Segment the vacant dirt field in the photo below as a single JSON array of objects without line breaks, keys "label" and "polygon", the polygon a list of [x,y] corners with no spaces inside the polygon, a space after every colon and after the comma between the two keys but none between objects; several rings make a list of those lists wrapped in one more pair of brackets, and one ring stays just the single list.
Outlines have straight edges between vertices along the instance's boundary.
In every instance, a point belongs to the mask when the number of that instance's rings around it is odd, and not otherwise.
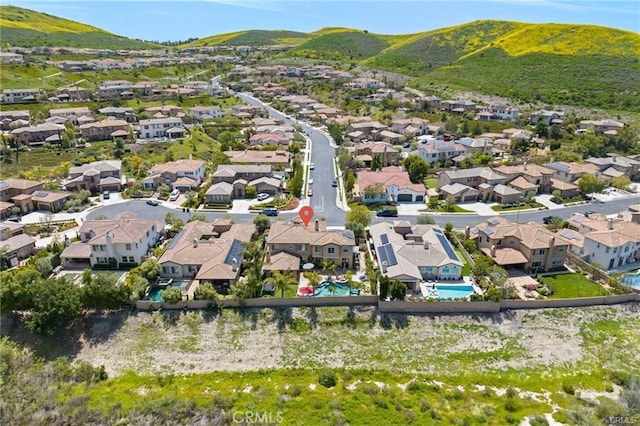
[{"label": "vacant dirt field", "polygon": [[238,371],[291,367],[321,367],[376,368],[423,373],[458,374],[463,371],[561,365],[607,364],[610,368],[637,365],[640,360],[640,304],[625,304],[620,306],[507,312],[496,315],[381,315],[372,308],[335,308],[237,311],[228,309],[221,313],[205,312],[123,312],[107,315],[91,315],[78,322],[73,329],[45,338],[34,336],[27,332],[15,317],[2,317],[2,334],[33,348],[48,359],[63,356],[105,366],[111,376],[133,371],[143,374],[181,374],[221,370]]}]

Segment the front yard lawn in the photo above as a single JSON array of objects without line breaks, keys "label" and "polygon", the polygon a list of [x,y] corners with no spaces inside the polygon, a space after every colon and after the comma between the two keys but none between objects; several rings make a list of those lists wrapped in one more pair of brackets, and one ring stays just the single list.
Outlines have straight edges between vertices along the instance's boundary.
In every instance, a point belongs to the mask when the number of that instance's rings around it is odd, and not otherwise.
[{"label": "front yard lawn", "polygon": [[556,299],[565,298],[587,297],[607,295],[607,290],[600,285],[587,279],[583,274],[577,273],[570,274],[552,275],[542,277],[542,281],[546,284],[550,285],[555,289],[555,293],[548,297]]},{"label": "front yard lawn", "polygon": [[544,207],[545,206],[535,201],[529,201],[524,203],[522,204],[524,205],[506,206],[508,205],[502,206],[503,205],[494,206],[491,208],[495,211],[514,211],[527,209],[538,208]]}]

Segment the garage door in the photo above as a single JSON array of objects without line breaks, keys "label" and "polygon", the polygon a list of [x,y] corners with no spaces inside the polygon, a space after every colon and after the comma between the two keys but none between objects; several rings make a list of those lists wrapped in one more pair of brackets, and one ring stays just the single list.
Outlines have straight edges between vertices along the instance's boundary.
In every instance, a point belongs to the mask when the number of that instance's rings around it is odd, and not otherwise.
[{"label": "garage door", "polygon": [[405,201],[413,201],[413,196],[410,194],[399,194],[397,198],[397,200],[400,202]]},{"label": "garage door", "polygon": [[420,202],[424,201],[424,196],[422,195],[417,195],[415,201]]}]

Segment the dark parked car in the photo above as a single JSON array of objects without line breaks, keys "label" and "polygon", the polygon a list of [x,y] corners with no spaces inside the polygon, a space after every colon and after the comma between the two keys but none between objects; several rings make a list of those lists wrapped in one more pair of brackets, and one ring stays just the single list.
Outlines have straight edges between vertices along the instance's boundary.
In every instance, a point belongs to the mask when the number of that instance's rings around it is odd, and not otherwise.
[{"label": "dark parked car", "polygon": [[266,208],[261,211],[261,214],[263,214],[267,216],[278,216],[278,210],[275,208]]},{"label": "dark parked car", "polygon": [[335,187],[339,186],[338,185],[338,182],[335,178],[332,182],[332,186]]},{"label": "dark parked car", "polygon": [[384,209],[377,212],[376,211],[376,216],[381,217],[398,217],[398,213],[396,209]]},{"label": "dark parked car", "polygon": [[543,223],[546,225],[550,224],[555,218],[562,220],[562,218],[557,216],[547,216],[543,218]]},{"label": "dark parked car", "polygon": [[103,194],[103,199],[105,200],[110,198],[110,195],[109,191],[104,191]]},{"label": "dark parked car", "polygon": [[153,206],[158,206],[159,204],[157,200],[155,199],[150,199],[146,201],[146,204]]}]

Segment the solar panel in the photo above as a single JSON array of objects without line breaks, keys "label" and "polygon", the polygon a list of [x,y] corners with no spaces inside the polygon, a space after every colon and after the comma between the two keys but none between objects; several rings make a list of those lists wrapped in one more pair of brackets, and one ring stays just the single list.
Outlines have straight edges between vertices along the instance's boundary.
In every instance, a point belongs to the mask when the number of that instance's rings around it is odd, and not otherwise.
[{"label": "solar panel", "polygon": [[572,233],[567,231],[564,231],[559,234],[563,237],[572,240],[578,240],[581,238],[576,235]]},{"label": "solar panel", "polygon": [[232,264],[234,257],[238,263],[239,265],[242,260],[242,253],[245,247],[240,240],[234,239],[224,261],[225,264]]},{"label": "solar panel", "polygon": [[495,232],[490,228],[485,228],[484,231],[487,235],[491,235]]},{"label": "solar panel", "polygon": [[389,266],[397,265],[397,259],[394,252],[392,244],[388,244],[384,246],[386,251],[387,257],[388,262]]},{"label": "solar panel", "polygon": [[41,197],[42,198],[47,197],[48,193],[46,192],[40,191],[33,194],[37,197]]},{"label": "solar panel", "polygon": [[437,236],[440,242],[446,253],[450,259],[455,261],[459,261],[459,259],[457,256],[450,243],[446,238],[445,236],[441,234],[437,234]]},{"label": "solar panel", "polygon": [[0,189],[7,187],[9,185],[4,181],[0,181]]},{"label": "solar panel", "polygon": [[387,234],[385,233],[386,234],[381,234],[380,238],[381,242],[381,244],[389,244],[389,240]]},{"label": "solar panel", "polygon": [[385,246],[380,246],[378,249],[378,254],[379,260],[381,264],[385,264],[385,262],[388,266],[389,262],[387,256],[386,249],[385,251]]},{"label": "solar panel", "polygon": [[492,219],[488,220],[488,223],[495,226],[496,224],[497,226],[500,222],[499,220],[494,218],[495,219]]},{"label": "solar panel", "polygon": [[439,229],[435,228],[433,230],[434,233],[439,234],[441,235],[442,233],[443,232]]},{"label": "solar panel", "polygon": [[479,231],[477,227],[474,227],[470,229],[470,232],[474,234],[477,234],[478,232]]}]

